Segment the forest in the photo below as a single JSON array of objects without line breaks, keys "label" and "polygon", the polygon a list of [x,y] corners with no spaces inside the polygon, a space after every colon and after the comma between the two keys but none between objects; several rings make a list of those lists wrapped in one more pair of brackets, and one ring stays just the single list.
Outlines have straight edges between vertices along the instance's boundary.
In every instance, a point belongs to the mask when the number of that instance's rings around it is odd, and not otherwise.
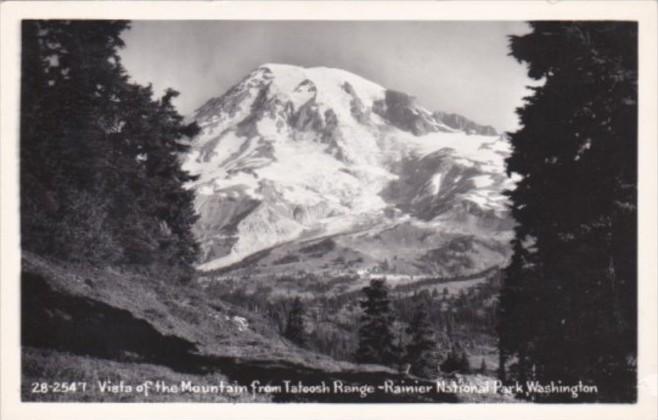
[{"label": "forest", "polygon": [[[469,353],[479,369],[483,359],[473,355],[487,349],[494,350],[496,346],[495,330],[497,297],[500,290],[500,271],[491,271],[483,283],[451,293],[439,283],[437,288],[431,289],[425,287],[433,282],[423,280],[393,288],[382,278],[382,286],[389,302],[384,310],[392,317],[385,324],[390,325],[393,340],[398,348],[393,361],[388,364],[397,368],[405,358],[404,346],[410,342],[415,329],[411,326],[419,309],[423,311],[427,326],[427,333],[433,337],[436,366],[456,351],[464,358]],[[207,295],[245,308],[264,317],[276,331],[287,337],[291,318],[299,325],[291,340],[308,349],[329,355],[336,359],[354,362],[358,360],[357,352],[359,337],[359,319],[365,291],[360,289],[353,292],[331,295],[313,289],[316,297],[307,297],[295,295],[272,295],[272,286],[259,285],[252,292],[239,285],[248,283],[249,279],[241,278],[235,280],[211,282],[206,289]],[[345,278],[325,279],[308,273],[302,278],[305,283],[320,285],[343,280]],[[276,278],[277,285],[284,279]]]}]

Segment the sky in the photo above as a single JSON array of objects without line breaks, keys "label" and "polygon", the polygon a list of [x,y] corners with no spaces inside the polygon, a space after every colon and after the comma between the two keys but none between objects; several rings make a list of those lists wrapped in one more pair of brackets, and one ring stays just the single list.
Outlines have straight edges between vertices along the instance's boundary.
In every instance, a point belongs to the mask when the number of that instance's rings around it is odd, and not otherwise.
[{"label": "sky", "polygon": [[455,112],[482,124],[492,125],[499,130],[513,130],[519,127],[515,111],[527,94],[526,86],[533,84],[526,74],[526,67],[508,55],[508,35],[528,33],[528,26],[522,22],[459,22],[437,21],[428,22],[360,21],[347,22],[329,21],[132,21],[132,28],[123,35],[126,46],[121,52],[123,63],[133,80],[142,84],[151,83],[158,94],[169,87],[181,92],[175,103],[182,115],[189,115],[209,99],[221,95],[259,65],[266,63],[281,63],[311,67],[319,66],[340,68],[357,74],[387,88],[404,92],[416,98],[417,103],[433,111]]}]

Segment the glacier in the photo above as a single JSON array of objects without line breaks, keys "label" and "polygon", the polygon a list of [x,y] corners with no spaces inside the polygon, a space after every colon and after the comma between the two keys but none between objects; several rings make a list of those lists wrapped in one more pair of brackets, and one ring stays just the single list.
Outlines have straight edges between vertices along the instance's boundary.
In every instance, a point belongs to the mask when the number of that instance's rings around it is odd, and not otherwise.
[{"label": "glacier", "polygon": [[[248,268],[253,272],[292,271],[296,270],[377,271],[383,266],[398,273],[463,274],[501,264],[508,258],[513,225],[503,192],[514,187],[515,179],[506,175],[504,161],[511,151],[507,139],[489,126],[482,126],[455,114],[428,111],[408,95],[385,88],[345,70],[323,67],[306,68],[283,64],[263,64],[222,95],[208,100],[191,117],[202,130],[191,142],[190,152],[183,158],[183,168],[198,178],[187,186],[196,192],[195,206],[200,218],[194,230],[202,249],[201,270],[229,269],[252,255],[264,255]],[[301,251],[305,246],[329,238],[334,244],[325,255],[310,258]],[[455,261],[444,262],[456,253]]]}]

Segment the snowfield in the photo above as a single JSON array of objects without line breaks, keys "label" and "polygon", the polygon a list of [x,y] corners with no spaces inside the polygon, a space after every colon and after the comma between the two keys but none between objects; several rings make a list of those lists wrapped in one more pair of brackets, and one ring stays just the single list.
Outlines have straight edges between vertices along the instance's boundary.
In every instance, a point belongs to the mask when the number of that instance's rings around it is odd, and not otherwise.
[{"label": "snowfield", "polygon": [[[391,223],[391,219],[447,220],[444,214],[461,202],[469,202],[485,211],[497,212],[495,217],[505,217],[506,203],[500,192],[514,185],[504,173],[504,160],[511,148],[503,136],[471,134],[449,127],[427,110],[395,95],[383,87],[344,70],[320,67],[306,68],[281,64],[266,64],[256,69],[221,97],[211,99],[192,116],[202,128],[182,166],[199,179],[187,185],[197,192],[197,207],[201,220],[196,229],[204,254],[203,271],[230,265],[258,251],[295,240],[349,232],[362,225],[364,220]],[[217,216],[227,204],[235,214],[217,224]],[[416,209],[406,208],[412,202]]]}]

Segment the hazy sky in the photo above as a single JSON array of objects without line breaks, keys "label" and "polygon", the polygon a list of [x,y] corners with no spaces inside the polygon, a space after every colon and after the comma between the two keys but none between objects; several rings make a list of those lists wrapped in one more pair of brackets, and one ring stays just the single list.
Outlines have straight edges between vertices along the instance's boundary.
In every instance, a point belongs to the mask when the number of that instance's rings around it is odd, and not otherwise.
[{"label": "hazy sky", "polygon": [[176,102],[180,112],[187,115],[209,99],[220,95],[261,64],[269,62],[292,64],[308,67],[316,66],[337,67],[356,73],[385,87],[407,93],[417,98],[418,103],[430,109],[459,113],[481,124],[490,124],[503,131],[517,128],[517,119],[514,111],[526,94],[525,86],[532,82],[526,77],[525,68],[508,55],[508,35],[527,33],[527,26],[521,22],[352,22],[183,21],[134,21],[130,30],[123,35],[127,47],[122,52],[125,67],[138,83],[152,82],[157,93],[170,86],[182,93]]}]

